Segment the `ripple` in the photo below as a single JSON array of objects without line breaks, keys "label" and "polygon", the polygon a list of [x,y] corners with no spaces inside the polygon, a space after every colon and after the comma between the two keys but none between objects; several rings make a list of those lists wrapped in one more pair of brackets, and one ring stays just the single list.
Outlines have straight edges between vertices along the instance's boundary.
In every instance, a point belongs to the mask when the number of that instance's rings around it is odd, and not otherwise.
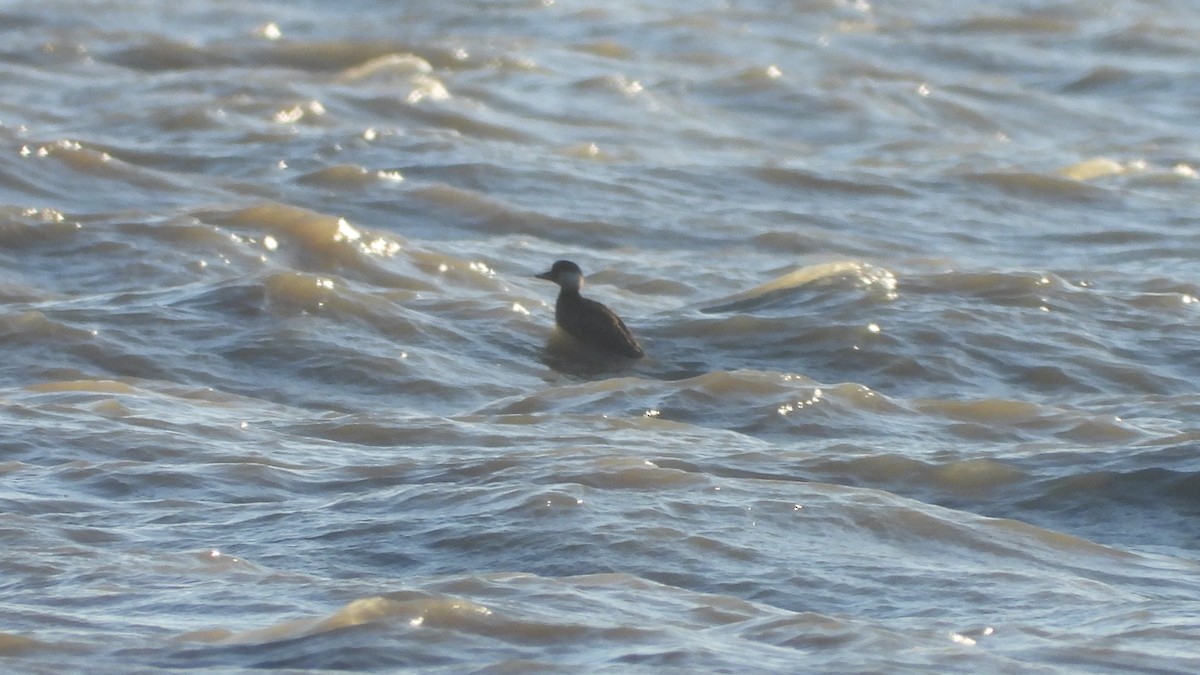
[{"label": "ripple", "polygon": [[[11,626],[0,647],[15,671],[56,672],[180,669],[478,670],[764,672],[1010,671],[1085,667],[1193,672],[1196,631],[1200,339],[1197,335],[1194,82],[1197,18],[1174,4],[1125,3],[1117,14],[1079,5],[1038,13],[962,5],[690,6],[563,7],[563,3],[363,3],[356,14],[325,6],[177,3],[166,13],[118,0],[79,17],[30,4],[6,12],[0,134],[0,447],[4,447],[0,576]],[[618,310],[648,347],[649,358],[619,366],[592,363],[553,338],[553,290],[529,277],[559,257],[584,261],[591,295]]]},{"label": "ripple", "polygon": [[1012,196],[1051,201],[1080,201],[1089,202],[1106,200],[1108,196],[1106,190],[1073,179],[1027,172],[1015,172],[1009,173],[989,172],[964,175],[963,179],[973,183],[997,189]]}]

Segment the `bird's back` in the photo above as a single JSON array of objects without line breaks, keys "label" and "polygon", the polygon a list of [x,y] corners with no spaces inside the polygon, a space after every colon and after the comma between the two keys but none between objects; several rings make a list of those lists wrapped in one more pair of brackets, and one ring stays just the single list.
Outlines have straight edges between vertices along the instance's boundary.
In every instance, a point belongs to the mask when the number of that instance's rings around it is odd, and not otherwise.
[{"label": "bird's back", "polygon": [[576,293],[561,293],[556,304],[556,323],[575,339],[594,347],[630,358],[640,358],[645,354],[630,331],[616,314],[599,302],[585,298]]}]

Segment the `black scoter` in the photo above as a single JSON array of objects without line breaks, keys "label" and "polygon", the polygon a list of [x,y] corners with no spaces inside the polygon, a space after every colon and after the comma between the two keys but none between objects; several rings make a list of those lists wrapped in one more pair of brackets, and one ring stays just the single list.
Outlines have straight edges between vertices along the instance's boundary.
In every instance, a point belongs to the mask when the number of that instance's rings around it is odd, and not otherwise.
[{"label": "black scoter", "polygon": [[584,282],[584,276],[579,266],[572,261],[558,260],[548,272],[536,275],[537,278],[554,282],[561,287],[555,306],[555,321],[565,332],[580,342],[601,351],[634,359],[644,357],[644,352],[629,330],[617,315],[601,303],[582,297],[579,291]]}]

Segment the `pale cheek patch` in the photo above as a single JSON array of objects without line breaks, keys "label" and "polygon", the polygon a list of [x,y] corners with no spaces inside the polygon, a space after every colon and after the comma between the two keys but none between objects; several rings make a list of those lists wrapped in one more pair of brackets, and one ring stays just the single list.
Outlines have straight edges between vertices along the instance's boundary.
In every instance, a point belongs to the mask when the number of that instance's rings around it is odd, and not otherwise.
[{"label": "pale cheek patch", "polygon": [[560,285],[564,288],[575,289],[577,290],[583,286],[583,279],[580,274],[572,272],[561,274],[560,279]]}]

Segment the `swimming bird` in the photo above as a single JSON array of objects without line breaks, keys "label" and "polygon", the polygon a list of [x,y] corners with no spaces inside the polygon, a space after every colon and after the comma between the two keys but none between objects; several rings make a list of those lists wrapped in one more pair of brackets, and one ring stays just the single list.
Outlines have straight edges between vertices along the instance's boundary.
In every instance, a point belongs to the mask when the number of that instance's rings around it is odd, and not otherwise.
[{"label": "swimming bird", "polygon": [[560,259],[546,272],[535,276],[537,278],[554,282],[561,287],[555,306],[555,320],[557,325],[578,341],[603,352],[635,359],[643,357],[644,352],[629,330],[617,315],[601,303],[582,297],[579,291],[585,281],[582,270],[576,263]]}]

